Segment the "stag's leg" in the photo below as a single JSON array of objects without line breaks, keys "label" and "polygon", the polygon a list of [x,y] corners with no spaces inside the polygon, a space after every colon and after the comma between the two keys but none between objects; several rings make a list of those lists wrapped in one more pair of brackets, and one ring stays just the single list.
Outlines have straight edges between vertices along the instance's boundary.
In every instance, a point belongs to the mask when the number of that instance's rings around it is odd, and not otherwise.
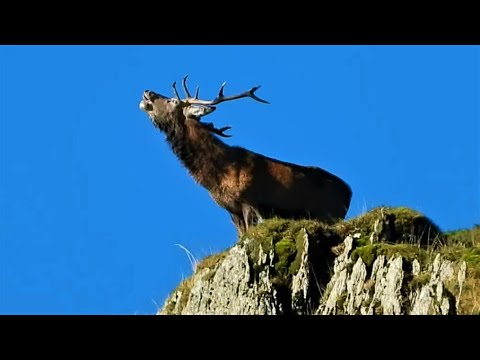
[{"label": "stag's leg", "polygon": [[243,221],[244,219],[245,226],[247,230],[250,226],[253,226],[259,224],[264,221],[260,213],[257,209],[252,206],[248,205],[242,205]]},{"label": "stag's leg", "polygon": [[247,205],[242,205],[242,209],[243,219],[245,226],[246,230],[248,230],[249,226],[252,225],[253,225],[253,212],[251,207]]},{"label": "stag's leg", "polygon": [[259,224],[264,222],[264,220],[262,216],[258,210],[254,208],[253,211],[255,212],[256,220],[255,219],[256,224]]},{"label": "stag's leg", "polygon": [[237,234],[239,238],[240,237],[245,233],[246,229],[247,229],[245,225],[242,217],[235,214],[230,213],[231,218],[237,230]]},{"label": "stag's leg", "polygon": [[263,219],[259,211],[253,207],[249,205],[241,205],[242,212],[241,214],[231,213],[230,214],[232,221],[237,229],[238,236],[242,236],[249,228],[249,227],[263,222]]}]

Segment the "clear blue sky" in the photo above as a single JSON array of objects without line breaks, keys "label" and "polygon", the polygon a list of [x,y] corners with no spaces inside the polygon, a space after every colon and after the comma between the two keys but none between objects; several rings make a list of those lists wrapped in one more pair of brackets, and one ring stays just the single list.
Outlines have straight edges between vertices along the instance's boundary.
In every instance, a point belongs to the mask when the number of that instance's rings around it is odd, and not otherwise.
[{"label": "clear blue sky", "polygon": [[152,314],[183,277],[192,274],[187,256],[176,244],[182,244],[200,258],[235,244],[235,231],[227,213],[212,202],[207,192],[192,180],[165,143],[164,137],[137,107],[145,88],[171,95],[171,83],[188,74],[192,90],[199,83],[202,97],[214,98],[220,84],[227,80],[226,94],[240,92],[260,83],[258,95],[272,102],[269,106],[247,99],[222,104],[208,119],[219,127],[231,125],[233,137],[224,141],[290,162],[320,166],[344,178],[351,185],[354,195],[348,218],[380,204],[412,207],[432,218],[444,231],[480,224],[479,185],[479,47],[450,46],[0,46],[0,314]]}]

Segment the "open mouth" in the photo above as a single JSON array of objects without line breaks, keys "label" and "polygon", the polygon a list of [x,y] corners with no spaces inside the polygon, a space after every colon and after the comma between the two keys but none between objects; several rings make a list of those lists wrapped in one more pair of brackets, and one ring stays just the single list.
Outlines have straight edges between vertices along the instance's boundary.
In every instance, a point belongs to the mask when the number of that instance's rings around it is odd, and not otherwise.
[{"label": "open mouth", "polygon": [[152,105],[150,100],[146,92],[144,92],[142,98],[144,98],[140,101],[139,106],[139,108],[143,111],[149,112],[148,111],[152,110]]},{"label": "open mouth", "polygon": [[153,109],[151,97],[152,96],[152,92],[148,90],[145,90],[142,95],[142,99],[139,104],[139,108],[143,111],[149,112],[150,111]]}]

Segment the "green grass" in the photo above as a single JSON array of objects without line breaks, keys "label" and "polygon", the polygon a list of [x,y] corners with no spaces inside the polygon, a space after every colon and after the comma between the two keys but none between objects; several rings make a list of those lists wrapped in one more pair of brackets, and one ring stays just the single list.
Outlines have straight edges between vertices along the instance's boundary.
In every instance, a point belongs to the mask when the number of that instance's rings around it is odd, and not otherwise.
[{"label": "green grass", "polygon": [[357,241],[361,245],[368,243],[377,219],[382,218],[391,218],[394,223],[394,233],[388,241],[396,243],[400,242],[426,246],[439,244],[443,241],[442,232],[440,228],[429,218],[417,211],[406,207],[390,207],[382,206],[374,208],[360,216],[340,223],[336,225],[338,233],[344,236],[355,233],[361,233],[361,238]]}]

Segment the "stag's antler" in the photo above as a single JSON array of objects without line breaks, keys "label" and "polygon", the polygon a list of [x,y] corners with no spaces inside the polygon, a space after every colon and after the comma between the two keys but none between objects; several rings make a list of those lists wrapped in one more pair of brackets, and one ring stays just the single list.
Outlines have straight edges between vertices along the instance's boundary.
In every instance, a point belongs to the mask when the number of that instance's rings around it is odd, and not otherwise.
[{"label": "stag's antler", "polygon": [[[183,77],[182,86],[184,91],[186,95],[186,98],[182,100],[179,95],[175,81],[172,85],[174,93],[177,99],[185,104],[190,105],[202,105],[214,108],[213,106],[222,102],[238,99],[246,97],[250,97],[257,101],[264,103],[269,104],[269,102],[258,97],[253,93],[257,90],[261,87],[259,86],[254,87],[249,90],[237,95],[228,96],[224,96],[223,92],[226,82],[221,85],[219,92],[217,96],[214,100],[202,100],[198,99],[199,90],[199,86],[197,86],[194,98],[192,97],[188,89],[186,82],[188,74]],[[225,137],[232,137],[224,133],[226,130],[231,129],[230,125],[219,129],[214,127],[213,123],[203,123],[199,122],[206,127],[205,128],[214,133],[220,136]]]},{"label": "stag's antler", "polygon": [[232,128],[229,126],[223,127],[219,129],[215,128],[213,124],[214,123],[202,123],[208,130],[220,136],[225,137],[231,137],[232,135],[223,134],[225,133],[223,132]]},{"label": "stag's antler", "polygon": [[[190,93],[188,89],[186,84],[186,80],[188,76],[188,74],[184,76],[182,83],[183,89],[185,93],[187,96],[187,98],[183,100],[183,102],[186,102],[190,99],[198,99],[199,90],[199,86],[197,86],[195,94],[196,95],[192,98]],[[174,81],[172,85],[173,90],[176,97],[180,102],[181,100],[179,94],[176,87],[176,81]]]},{"label": "stag's antler", "polygon": [[177,100],[181,101],[179,94],[176,88],[176,81],[174,81],[172,85],[173,90],[175,95],[177,99]]},{"label": "stag's antler", "polygon": [[[182,84],[183,86],[184,92],[186,93],[187,97],[187,99],[192,99],[191,95],[190,94],[186,84],[186,80],[188,76],[188,74],[184,76]],[[198,85],[196,89],[195,96],[194,95],[193,99],[198,99],[199,90],[199,86]]]},{"label": "stag's antler", "polygon": [[[199,87],[197,87],[196,92],[194,97],[192,98],[187,88],[186,84],[186,80],[188,76],[187,74],[183,79],[183,88],[187,96],[188,97],[182,101],[190,105],[194,104],[211,106],[218,104],[222,102],[248,97],[252,98],[257,101],[264,103],[269,104],[269,102],[260,98],[253,93],[261,87],[259,86],[254,87],[249,90],[237,95],[228,96],[224,96],[223,92],[226,82],[221,85],[219,92],[217,96],[214,100],[202,100],[198,99]],[[176,88],[176,84],[174,81],[173,86],[175,94],[180,101]]]}]

